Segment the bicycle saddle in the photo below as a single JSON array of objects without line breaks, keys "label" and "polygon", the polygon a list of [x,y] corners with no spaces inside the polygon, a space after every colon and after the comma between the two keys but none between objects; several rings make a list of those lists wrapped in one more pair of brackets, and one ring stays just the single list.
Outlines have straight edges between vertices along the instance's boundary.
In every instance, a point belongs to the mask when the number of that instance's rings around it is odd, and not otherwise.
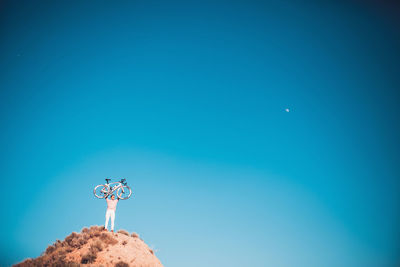
[{"label": "bicycle saddle", "polygon": [[106,179],[108,178],[105,179],[108,184],[111,179]]}]

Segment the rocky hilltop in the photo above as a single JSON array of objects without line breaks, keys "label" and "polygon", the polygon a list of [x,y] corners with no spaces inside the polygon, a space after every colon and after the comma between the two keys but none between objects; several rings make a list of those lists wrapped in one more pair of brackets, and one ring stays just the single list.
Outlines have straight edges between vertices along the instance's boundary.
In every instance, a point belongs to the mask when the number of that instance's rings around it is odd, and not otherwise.
[{"label": "rocky hilltop", "polygon": [[62,241],[58,240],[52,245],[48,247],[42,255],[34,259],[28,259],[13,266],[16,267],[46,266],[67,267],[101,266],[108,267],[164,267],[154,254],[154,251],[146,245],[142,239],[135,233],[131,234],[124,230],[120,230],[116,233],[106,232],[102,226],[93,226],[89,228],[83,228],[80,233],[73,232]]}]

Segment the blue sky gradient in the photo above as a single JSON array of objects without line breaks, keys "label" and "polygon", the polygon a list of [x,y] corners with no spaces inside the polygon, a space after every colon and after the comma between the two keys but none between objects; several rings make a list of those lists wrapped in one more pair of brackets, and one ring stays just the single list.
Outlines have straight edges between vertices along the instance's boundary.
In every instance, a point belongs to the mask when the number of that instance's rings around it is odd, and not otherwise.
[{"label": "blue sky gradient", "polygon": [[105,201],[93,198],[92,189],[107,177],[126,178],[134,193],[133,198],[118,205],[115,228],[138,232],[152,248],[165,266],[183,267],[242,266],[340,266],[347,267],[398,266],[400,259],[399,105],[400,33],[399,6],[389,2],[335,1],[298,3],[294,1],[228,1],[224,2],[138,1],[112,3],[104,1],[8,1],[1,3],[0,30],[0,128],[0,165],[5,203],[0,228],[0,253],[2,266],[7,266],[29,257],[37,257],[50,243],[86,226],[104,224]]}]

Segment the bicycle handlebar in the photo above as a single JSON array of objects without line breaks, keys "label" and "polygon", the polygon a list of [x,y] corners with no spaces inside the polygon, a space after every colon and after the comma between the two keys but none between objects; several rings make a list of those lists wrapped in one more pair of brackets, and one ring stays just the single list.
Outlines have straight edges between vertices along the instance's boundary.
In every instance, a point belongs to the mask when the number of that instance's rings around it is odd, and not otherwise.
[{"label": "bicycle handlebar", "polygon": [[[126,179],[121,179],[120,182],[121,183],[125,185],[127,184],[126,181]],[[112,180],[107,178],[105,179],[107,183],[110,183],[108,182]]]}]

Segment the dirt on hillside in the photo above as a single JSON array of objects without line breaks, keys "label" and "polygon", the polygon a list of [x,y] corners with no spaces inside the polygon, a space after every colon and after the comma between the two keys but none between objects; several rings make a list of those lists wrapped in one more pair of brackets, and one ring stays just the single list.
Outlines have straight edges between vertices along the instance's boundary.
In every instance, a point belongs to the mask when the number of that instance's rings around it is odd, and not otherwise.
[{"label": "dirt on hillside", "polygon": [[13,266],[16,267],[46,266],[69,267],[99,266],[110,267],[164,267],[154,254],[154,251],[148,247],[140,237],[135,233],[131,234],[124,230],[120,230],[115,233],[107,232],[102,226],[93,226],[91,227],[82,229],[81,233],[77,233],[73,232],[62,241],[57,240],[53,245],[49,246],[43,254],[37,258],[33,259],[28,259]]}]

